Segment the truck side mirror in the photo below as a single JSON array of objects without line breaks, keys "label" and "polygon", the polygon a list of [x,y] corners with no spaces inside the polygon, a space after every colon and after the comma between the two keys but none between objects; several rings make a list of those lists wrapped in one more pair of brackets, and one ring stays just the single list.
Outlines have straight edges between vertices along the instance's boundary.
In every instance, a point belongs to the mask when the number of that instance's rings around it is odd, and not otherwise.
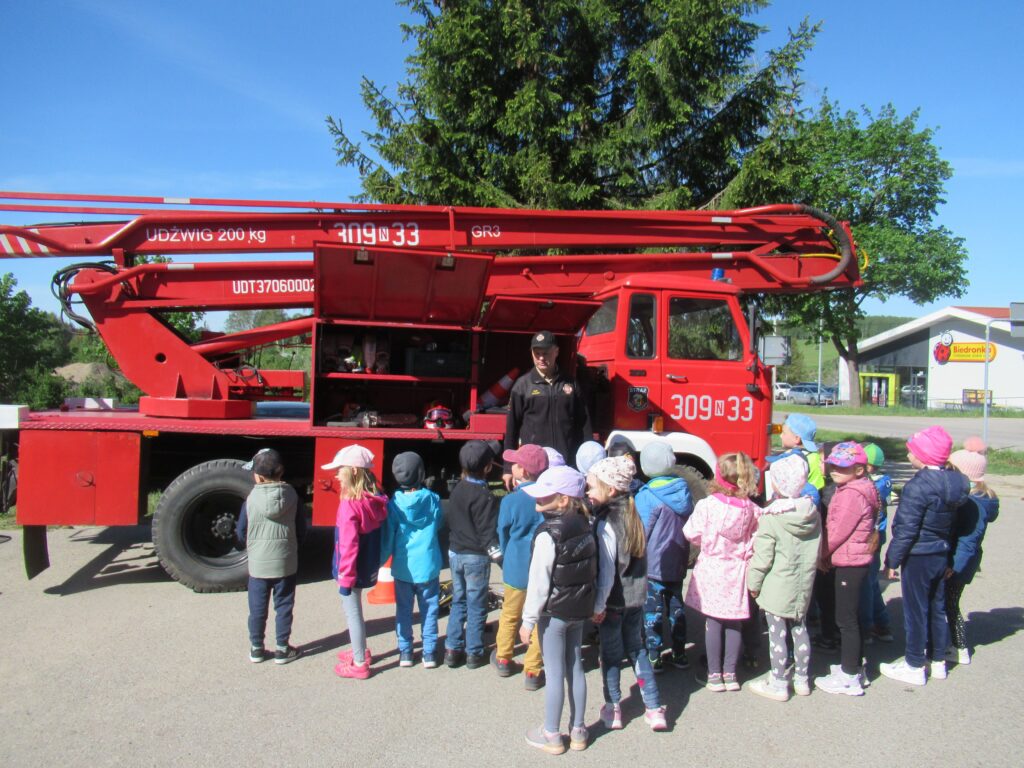
[{"label": "truck side mirror", "polygon": [[791,364],[791,356],[790,337],[766,335],[758,337],[758,353],[761,360],[766,366],[778,366]]}]

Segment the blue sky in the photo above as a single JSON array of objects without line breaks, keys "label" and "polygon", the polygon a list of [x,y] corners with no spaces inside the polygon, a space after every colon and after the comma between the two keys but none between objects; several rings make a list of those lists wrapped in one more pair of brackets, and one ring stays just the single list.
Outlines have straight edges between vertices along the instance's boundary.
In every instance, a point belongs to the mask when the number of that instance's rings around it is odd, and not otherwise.
[{"label": "blue sky", "polygon": [[[348,200],[359,191],[355,171],[337,167],[325,116],[339,117],[351,132],[372,127],[358,93],[362,75],[394,90],[409,50],[398,26],[408,13],[385,0],[370,3],[346,0],[157,2],[150,0],[7,0],[3,4],[5,39],[0,81],[9,115],[0,125],[0,190],[150,195]],[[942,156],[955,167],[937,221],[967,241],[970,281],[964,296],[919,308],[903,298],[866,305],[870,313],[918,316],[946,304],[1001,306],[1024,299],[1012,254],[1024,161],[1018,128],[1024,121],[1019,89],[1011,85],[1024,66],[1018,31],[1024,21],[1024,3],[1008,1],[970,4],[953,0],[860,0],[780,0],[755,18],[772,29],[763,42],[773,45],[805,16],[825,25],[805,63],[806,102],[815,106],[825,91],[844,108],[877,108],[891,101],[901,116],[919,108],[919,126],[934,128]],[[0,270],[13,272],[38,307],[56,311],[48,286],[59,260],[8,260]],[[0,223],[27,223],[51,217],[0,212]]]}]

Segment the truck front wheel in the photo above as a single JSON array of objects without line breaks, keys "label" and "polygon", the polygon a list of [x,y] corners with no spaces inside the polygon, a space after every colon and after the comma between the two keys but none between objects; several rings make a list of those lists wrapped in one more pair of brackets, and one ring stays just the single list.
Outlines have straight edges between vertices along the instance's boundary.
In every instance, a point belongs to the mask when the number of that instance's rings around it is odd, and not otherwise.
[{"label": "truck front wheel", "polygon": [[231,459],[220,459],[203,463],[191,468],[176,478],[163,493],[153,516],[152,537],[159,562],[172,578],[198,592],[223,592],[245,589],[247,582],[247,554],[236,546],[235,529],[242,505],[253,486],[252,473],[242,469],[243,462]]}]

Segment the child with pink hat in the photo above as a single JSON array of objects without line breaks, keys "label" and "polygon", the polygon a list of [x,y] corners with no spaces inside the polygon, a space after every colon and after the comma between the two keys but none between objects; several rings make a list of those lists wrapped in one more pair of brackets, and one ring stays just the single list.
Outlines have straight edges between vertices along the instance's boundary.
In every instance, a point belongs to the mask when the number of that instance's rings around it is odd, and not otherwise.
[{"label": "child with pink hat", "polygon": [[909,463],[919,470],[905,486],[891,527],[892,536],[885,558],[885,565],[891,571],[900,567],[906,638],[905,658],[891,664],[881,663],[880,670],[883,675],[904,683],[920,685],[926,684],[926,655],[931,648],[930,669],[932,679],[946,679],[945,649],[949,641],[945,602],[945,579],[950,551],[950,535],[958,508],[967,501],[969,489],[968,479],[948,465],[953,440],[939,425],[916,432],[907,442]]},{"label": "child with pink hat", "polygon": [[995,521],[999,512],[999,501],[997,496],[985,483],[987,460],[983,453],[965,449],[954,452],[949,459],[949,463],[966,476],[971,483],[971,488],[969,500],[958,508],[952,532],[950,556],[945,587],[945,604],[951,639],[951,643],[946,653],[946,661],[966,665],[970,663],[971,656],[966,637],[966,626],[960,608],[962,592],[979,568],[982,557],[982,541],[988,524]]}]

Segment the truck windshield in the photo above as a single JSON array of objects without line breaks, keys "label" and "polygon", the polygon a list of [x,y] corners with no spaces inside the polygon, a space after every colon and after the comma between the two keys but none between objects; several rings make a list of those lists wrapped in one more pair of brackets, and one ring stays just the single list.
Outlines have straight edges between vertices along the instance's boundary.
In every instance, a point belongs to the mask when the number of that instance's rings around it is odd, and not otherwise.
[{"label": "truck windshield", "polygon": [[668,356],[673,359],[718,360],[737,361],[742,359],[742,345],[738,331],[727,303],[719,300],[673,297],[669,305],[669,329]]}]

